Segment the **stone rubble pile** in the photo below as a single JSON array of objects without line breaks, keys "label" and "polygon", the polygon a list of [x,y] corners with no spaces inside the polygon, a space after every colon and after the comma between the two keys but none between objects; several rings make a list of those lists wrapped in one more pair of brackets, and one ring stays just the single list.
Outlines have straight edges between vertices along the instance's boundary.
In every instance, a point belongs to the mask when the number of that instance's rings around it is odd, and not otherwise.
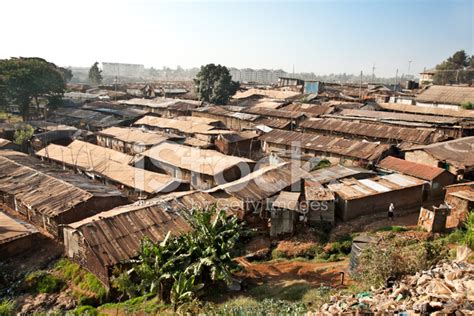
[{"label": "stone rubble pile", "polygon": [[406,277],[389,288],[385,288],[370,292],[366,292],[353,296],[335,296],[331,298],[331,302],[321,307],[321,312],[331,314],[354,312],[380,312],[397,313],[401,315],[415,315],[420,314],[443,315],[453,314],[458,315],[474,315],[474,264],[453,261],[441,263],[429,270],[416,273],[415,275]]}]

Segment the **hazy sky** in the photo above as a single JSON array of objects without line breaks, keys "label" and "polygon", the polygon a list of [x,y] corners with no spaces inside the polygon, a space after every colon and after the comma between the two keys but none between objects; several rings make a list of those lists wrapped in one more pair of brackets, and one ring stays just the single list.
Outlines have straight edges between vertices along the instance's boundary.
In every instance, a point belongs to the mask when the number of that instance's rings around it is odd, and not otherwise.
[{"label": "hazy sky", "polygon": [[317,74],[370,72],[375,62],[377,76],[394,76],[397,67],[401,73],[407,73],[408,61],[412,60],[411,73],[433,66],[459,49],[464,49],[470,54],[474,53],[474,21],[473,0],[419,1],[414,0],[370,1],[307,1],[303,2],[263,1],[124,1],[80,0],[68,1],[30,0],[1,0],[0,5],[0,59],[15,56],[40,56],[62,66],[89,66],[95,61],[138,63],[160,68],[165,65],[173,68],[179,65],[186,68],[213,62],[236,67],[283,69],[291,73],[293,64],[296,72],[313,72]]}]

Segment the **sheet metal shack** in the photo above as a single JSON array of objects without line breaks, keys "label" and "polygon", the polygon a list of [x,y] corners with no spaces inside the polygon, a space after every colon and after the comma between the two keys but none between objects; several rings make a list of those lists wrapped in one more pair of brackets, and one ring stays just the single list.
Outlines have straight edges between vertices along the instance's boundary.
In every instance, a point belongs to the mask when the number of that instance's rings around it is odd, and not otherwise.
[{"label": "sheet metal shack", "polygon": [[200,149],[174,143],[170,142],[164,142],[144,152],[145,161],[145,165],[148,170],[155,170],[159,172],[163,172],[175,178],[191,182],[191,187],[195,189],[208,189],[226,181],[232,181],[250,173],[254,165],[254,161],[244,158],[225,155],[215,150]]},{"label": "sheet metal shack", "polygon": [[324,157],[334,162],[339,162],[343,163],[346,159],[352,162],[360,161],[365,164],[378,160],[390,154],[393,150],[390,145],[386,145],[355,140],[350,140],[334,136],[329,136],[278,130],[272,130],[272,131],[259,137],[263,143],[263,150],[268,153],[283,151],[294,151],[299,150],[305,154],[312,154],[315,156]]},{"label": "sheet metal shack", "polygon": [[90,177],[116,186],[127,193],[128,197],[133,200],[137,199],[148,198],[158,194],[168,193],[174,191],[180,191],[189,189],[189,183],[185,181],[181,181],[164,174],[154,172],[128,165],[134,158],[126,154],[107,148],[80,141],[76,141],[66,147],[55,145],[51,145],[39,151],[35,154],[45,159],[52,160],[63,166],[73,169]]},{"label": "sheet metal shack", "polygon": [[97,141],[98,145],[133,155],[141,153],[154,146],[168,140],[172,140],[183,139],[179,136],[150,131],[145,131],[138,128],[131,128],[111,127],[97,133]]},{"label": "sheet metal shack", "polygon": [[38,241],[39,233],[35,227],[17,218],[15,218],[7,214],[0,210],[0,260],[4,260],[10,257],[21,253],[28,250],[30,248]]},{"label": "sheet metal shack", "polygon": [[134,204],[118,207],[74,223],[71,223],[64,228],[64,240],[66,255],[71,259],[97,276],[104,285],[109,286],[109,277],[112,266],[137,256],[141,240],[146,237],[155,242],[162,241],[169,232],[175,236],[190,231],[191,227],[181,212],[172,209],[168,203],[156,200],[141,201]]},{"label": "sheet metal shack", "polygon": [[474,210],[474,182],[468,182],[464,183],[454,184],[446,187],[446,194],[445,201],[450,209],[450,213],[447,219],[446,228],[454,228],[458,227],[465,222],[470,211]]},{"label": "sheet metal shack", "polygon": [[226,127],[233,130],[240,131],[246,129],[253,129],[256,120],[262,116],[258,115],[229,110],[218,106],[209,106],[193,110],[192,116],[208,118],[218,120],[223,122]]},{"label": "sheet metal shack", "polygon": [[466,137],[450,141],[431,144],[431,145],[416,147],[405,151],[405,159],[411,161],[445,169],[460,178],[472,179],[474,175],[474,156],[473,152],[474,144],[474,137]]},{"label": "sheet metal shack", "polygon": [[336,215],[340,218],[345,221],[353,219],[363,215],[369,215],[382,212],[388,212],[389,204],[394,202],[395,211],[417,210],[422,206],[423,187],[424,181],[404,175],[398,174],[392,174],[383,176],[360,180],[352,179],[346,179],[342,180],[337,184],[329,184],[328,188],[336,194]]},{"label": "sheet metal shack", "polygon": [[455,176],[444,169],[423,164],[409,161],[390,156],[384,159],[378,164],[378,168],[388,171],[401,173],[407,175],[426,181],[423,200],[442,200],[445,195],[444,187],[455,182]]},{"label": "sheet metal shack", "polygon": [[18,152],[0,151],[0,200],[7,206],[21,215],[36,226],[40,227],[56,238],[60,236],[60,225],[80,220],[116,206],[124,204],[126,200],[118,190],[104,185],[93,182],[86,178],[42,165],[40,160],[34,158]]},{"label": "sheet metal shack", "polygon": [[306,131],[326,135],[338,135],[349,138],[364,139],[370,141],[380,141],[384,143],[398,145],[402,147],[406,147],[415,144],[424,145],[439,141],[446,140],[447,136],[440,133],[436,133],[436,129],[430,128],[400,127],[387,124],[369,123],[362,122],[355,120],[350,121],[331,118],[312,118],[305,121],[300,124],[301,128]]}]

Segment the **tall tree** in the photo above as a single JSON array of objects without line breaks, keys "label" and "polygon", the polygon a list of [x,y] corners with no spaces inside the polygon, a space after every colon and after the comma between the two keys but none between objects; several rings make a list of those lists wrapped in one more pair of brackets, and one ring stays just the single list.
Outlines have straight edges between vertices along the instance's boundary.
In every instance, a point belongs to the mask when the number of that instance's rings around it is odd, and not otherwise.
[{"label": "tall tree", "polygon": [[224,66],[212,64],[207,65],[202,67],[194,80],[197,94],[200,100],[222,105],[227,103],[229,99],[239,88],[239,83],[233,81],[228,69]]},{"label": "tall tree", "polygon": [[471,66],[472,68],[474,57],[466,54],[464,50],[456,51],[451,57],[436,66],[436,73],[434,77],[434,84],[449,84],[466,83],[470,83],[474,78],[474,72],[468,67]]},{"label": "tall tree", "polygon": [[48,101],[61,99],[65,89],[65,81],[58,67],[52,63],[40,58],[12,58],[0,60],[0,101],[15,104],[19,106],[19,110],[24,120],[28,119],[30,112],[30,106],[33,100],[39,110],[39,98],[46,98]]},{"label": "tall tree", "polygon": [[95,62],[91,67],[89,70],[89,72],[88,77],[90,82],[97,85],[102,83],[102,78],[103,80],[101,73],[102,72],[99,68],[98,66],[98,62]]}]

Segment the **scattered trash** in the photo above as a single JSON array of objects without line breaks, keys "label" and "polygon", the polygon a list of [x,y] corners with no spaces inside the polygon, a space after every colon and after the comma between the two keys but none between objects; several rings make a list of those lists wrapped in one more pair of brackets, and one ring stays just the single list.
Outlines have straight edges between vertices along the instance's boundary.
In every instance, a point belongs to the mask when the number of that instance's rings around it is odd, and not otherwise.
[{"label": "scattered trash", "polygon": [[368,312],[384,312],[397,313],[401,315],[411,315],[417,313],[436,313],[440,315],[446,315],[459,311],[466,315],[471,313],[474,308],[474,263],[454,262],[442,262],[429,270],[419,272],[414,275],[405,277],[400,281],[394,282],[393,286],[379,289],[350,296],[335,296],[331,298],[331,302],[321,307],[321,312],[325,313]]}]

